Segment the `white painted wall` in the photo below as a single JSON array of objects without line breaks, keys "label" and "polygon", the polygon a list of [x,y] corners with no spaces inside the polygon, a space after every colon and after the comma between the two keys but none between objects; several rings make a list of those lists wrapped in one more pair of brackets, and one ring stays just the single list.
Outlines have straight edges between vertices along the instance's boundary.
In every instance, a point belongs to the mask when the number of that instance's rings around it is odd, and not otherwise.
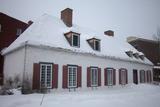
[{"label": "white painted wall", "polygon": [[[141,64],[130,62],[120,61],[116,60],[106,59],[98,57],[87,55],[61,51],[53,50],[49,49],[45,49],[34,47],[29,46],[27,47],[26,66],[26,70],[27,74],[31,79],[32,81],[33,71],[33,63],[45,62],[49,62],[54,63],[59,65],[58,78],[58,90],[62,90],[62,67],[63,65],[72,64],[82,66],[82,89],[86,89],[87,87],[87,67],[92,66],[97,66],[101,68],[101,76],[102,86],[100,87],[104,87],[104,68],[108,67],[112,67],[116,69],[116,84],[118,87],[119,81],[119,75],[118,70],[121,68],[126,68],[128,71],[128,83],[133,83],[133,69],[142,70],[152,70],[152,66]],[[4,71],[6,76],[13,76],[12,74],[18,73],[18,71],[21,75],[23,68],[23,61],[24,49],[22,49],[10,54],[9,54],[5,56],[5,64]],[[138,75],[138,80],[139,78],[139,73]],[[18,60],[18,64],[17,62]]]}]

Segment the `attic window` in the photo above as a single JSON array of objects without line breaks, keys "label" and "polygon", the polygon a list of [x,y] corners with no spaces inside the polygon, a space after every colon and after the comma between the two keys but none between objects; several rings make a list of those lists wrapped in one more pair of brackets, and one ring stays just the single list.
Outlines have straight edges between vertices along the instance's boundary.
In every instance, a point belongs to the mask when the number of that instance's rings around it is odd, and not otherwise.
[{"label": "attic window", "polygon": [[22,33],[22,29],[18,28],[16,34],[16,35],[20,35]]},{"label": "attic window", "polygon": [[144,60],[144,55],[139,55],[139,58],[142,60]]},{"label": "attic window", "polygon": [[133,52],[131,51],[127,51],[125,52],[129,57],[133,57]]},{"label": "attic window", "polygon": [[74,47],[80,47],[80,34],[73,32],[67,32],[69,33],[65,33],[64,35],[66,38],[69,44]]},{"label": "attic window", "polygon": [[133,56],[138,59],[139,58],[139,54],[138,53],[134,53]]},{"label": "attic window", "polygon": [[92,48],[93,50],[100,51],[100,40],[95,38],[92,38],[87,40],[89,44]]}]

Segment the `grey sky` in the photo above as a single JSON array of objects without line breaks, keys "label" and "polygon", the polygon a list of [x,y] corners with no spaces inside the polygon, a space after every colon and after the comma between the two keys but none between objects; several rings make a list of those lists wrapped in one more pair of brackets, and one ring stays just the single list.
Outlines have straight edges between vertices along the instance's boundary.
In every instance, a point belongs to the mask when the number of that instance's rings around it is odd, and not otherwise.
[{"label": "grey sky", "polygon": [[73,10],[73,22],[78,25],[93,29],[102,32],[106,30],[110,29],[115,31],[115,35],[116,37],[125,39],[128,36],[138,36],[147,38],[151,38],[154,33],[156,33],[156,29],[160,24],[160,0],[0,0],[0,11],[16,18],[26,22],[29,20],[34,20],[43,14],[46,13],[50,14],[57,17],[60,17],[60,11],[67,7],[72,8]]}]

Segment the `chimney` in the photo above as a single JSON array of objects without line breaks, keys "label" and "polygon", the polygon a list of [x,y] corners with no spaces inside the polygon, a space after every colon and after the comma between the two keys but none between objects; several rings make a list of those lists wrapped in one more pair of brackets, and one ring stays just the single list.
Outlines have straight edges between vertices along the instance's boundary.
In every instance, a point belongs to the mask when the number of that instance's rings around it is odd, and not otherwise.
[{"label": "chimney", "polygon": [[114,37],[114,31],[110,30],[106,31],[103,33],[108,36]]},{"label": "chimney", "polygon": [[61,11],[61,20],[63,20],[63,22],[67,25],[65,26],[72,27],[72,9],[68,8],[67,8]]}]

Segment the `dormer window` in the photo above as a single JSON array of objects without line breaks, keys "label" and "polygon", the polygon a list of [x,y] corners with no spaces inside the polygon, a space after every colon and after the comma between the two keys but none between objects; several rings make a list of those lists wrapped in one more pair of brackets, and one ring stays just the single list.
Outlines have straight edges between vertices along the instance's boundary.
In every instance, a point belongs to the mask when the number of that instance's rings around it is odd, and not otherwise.
[{"label": "dormer window", "polygon": [[133,57],[133,52],[131,51],[127,51],[125,52],[129,57]]},{"label": "dormer window", "polygon": [[100,40],[95,38],[92,38],[87,40],[89,44],[92,48],[93,50],[100,51]]},{"label": "dormer window", "polygon": [[80,40],[79,35],[73,34],[72,35],[72,46],[79,47],[81,46],[79,46],[79,42]]},{"label": "dormer window", "polygon": [[18,28],[16,34],[17,35],[21,35],[22,31],[22,29]]},{"label": "dormer window", "polygon": [[142,60],[144,60],[144,55],[139,55],[139,58]]},{"label": "dormer window", "polygon": [[70,45],[74,47],[80,47],[80,35],[81,34],[77,33],[71,31],[69,32],[64,34],[65,37]]},{"label": "dormer window", "polygon": [[133,55],[137,60],[139,58],[139,54],[138,53],[134,53]]}]

